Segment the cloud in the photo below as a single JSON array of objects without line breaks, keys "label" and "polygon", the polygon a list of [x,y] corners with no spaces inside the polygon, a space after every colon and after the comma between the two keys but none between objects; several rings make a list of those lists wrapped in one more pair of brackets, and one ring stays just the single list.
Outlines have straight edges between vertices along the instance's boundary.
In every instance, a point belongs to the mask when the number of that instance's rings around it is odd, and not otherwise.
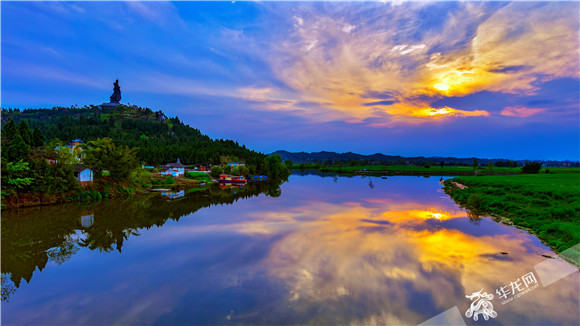
[{"label": "cloud", "polygon": [[525,65],[518,65],[516,66],[499,66],[495,68],[490,69],[489,72],[498,73],[513,73],[521,71],[529,67]]},{"label": "cloud", "polygon": [[[401,124],[427,122],[425,118],[490,117],[488,110],[475,109],[433,108],[432,103],[447,97],[459,97],[483,91],[530,95],[537,91],[539,83],[562,77],[578,78],[578,30],[577,3],[513,3],[498,5],[478,3],[458,3],[454,9],[445,11],[433,4],[419,3],[405,3],[395,7],[369,4],[295,7],[292,28],[279,39],[274,39],[264,60],[269,63],[276,78],[295,91],[294,98],[298,101],[325,103],[349,121],[359,121],[376,116],[376,105],[394,117],[393,121]],[[437,24],[423,25],[424,10],[441,10]],[[368,98],[384,101],[368,102]]]},{"label": "cloud", "polygon": [[385,105],[389,105],[393,104],[397,102],[396,100],[384,100],[382,101],[373,102],[367,103],[362,104],[365,106]]},{"label": "cloud", "polygon": [[405,55],[415,51],[420,51],[425,49],[426,45],[424,44],[415,45],[409,46],[408,44],[404,44],[402,45],[398,45],[392,48],[391,51],[394,51],[401,55]]},{"label": "cloud", "polygon": [[507,107],[503,109],[499,114],[503,116],[518,117],[524,118],[532,116],[540,113],[546,111],[546,109],[540,108],[529,108],[521,106],[517,106],[513,107]]},{"label": "cloud", "polygon": [[129,12],[133,13],[161,27],[165,28],[171,26],[177,26],[183,28],[187,27],[185,22],[184,22],[174,4],[165,1],[157,2],[149,2],[129,1],[124,3]]},{"label": "cloud", "polygon": [[345,24],[342,30],[342,31],[346,33],[350,33],[357,27],[354,25]]}]

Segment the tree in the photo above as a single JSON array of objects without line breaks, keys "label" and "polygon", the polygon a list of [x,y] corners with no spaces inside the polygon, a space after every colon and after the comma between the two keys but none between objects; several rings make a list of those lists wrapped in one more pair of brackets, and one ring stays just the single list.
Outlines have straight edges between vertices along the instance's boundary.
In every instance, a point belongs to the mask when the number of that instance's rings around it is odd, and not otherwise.
[{"label": "tree", "polygon": [[479,165],[478,162],[477,158],[474,158],[473,160],[473,164],[472,164],[475,171],[478,166]]},{"label": "tree", "polygon": [[293,164],[294,163],[290,160],[288,159],[284,161],[284,164],[290,169],[292,168]]},{"label": "tree", "polygon": [[210,170],[210,174],[212,177],[217,179],[223,172],[223,170],[220,166],[216,165],[213,165]]},{"label": "tree", "polygon": [[125,181],[133,170],[138,166],[138,162],[135,149],[131,149],[127,146],[118,146],[113,143],[112,139],[108,138],[100,138],[93,141],[89,141],[84,147],[85,158],[84,159],[85,164],[95,171],[95,176],[98,178],[102,177],[102,170],[104,169],[108,170],[112,178],[116,181]]},{"label": "tree", "polygon": [[69,147],[65,146],[61,141],[57,139],[53,139],[48,143],[46,147],[47,151],[52,152],[57,162],[65,164],[74,164],[78,163],[78,162],[69,148]]},{"label": "tree", "polygon": [[269,175],[272,176],[278,176],[289,175],[290,171],[287,166],[282,163],[282,159],[280,155],[278,154],[273,154],[266,158],[266,163],[268,167]]},{"label": "tree", "polygon": [[440,162],[441,169],[443,169],[443,168],[445,164],[445,162],[443,161]]},{"label": "tree", "polygon": [[17,127],[12,119],[9,118],[5,124],[3,130],[4,128],[2,135],[3,137],[9,139],[7,140],[12,140],[17,133],[19,132]]},{"label": "tree", "polygon": [[491,171],[493,167],[493,162],[490,161],[488,165],[489,170]]},{"label": "tree", "polygon": [[15,193],[17,190],[29,185],[33,182],[33,178],[29,177],[28,174],[29,171],[28,162],[23,162],[23,159],[16,162],[8,162],[2,158],[2,188],[1,197],[3,198],[8,195]]},{"label": "tree", "polygon": [[542,164],[543,163],[534,161],[532,162],[526,162],[524,166],[523,168],[522,166],[522,172],[525,174],[538,174],[542,166]]},{"label": "tree", "polygon": [[32,135],[32,146],[37,147],[41,147],[44,145],[45,139],[44,135],[42,133],[38,127],[35,127],[33,132]]},{"label": "tree", "polygon": [[19,133],[16,133],[10,143],[6,150],[6,158],[10,161],[16,161],[27,158],[29,154],[29,147],[24,141]]},{"label": "tree", "polygon": [[28,126],[28,125],[25,120],[21,120],[21,121],[18,126],[18,129],[21,136],[24,142],[29,146],[33,144],[33,137]]}]

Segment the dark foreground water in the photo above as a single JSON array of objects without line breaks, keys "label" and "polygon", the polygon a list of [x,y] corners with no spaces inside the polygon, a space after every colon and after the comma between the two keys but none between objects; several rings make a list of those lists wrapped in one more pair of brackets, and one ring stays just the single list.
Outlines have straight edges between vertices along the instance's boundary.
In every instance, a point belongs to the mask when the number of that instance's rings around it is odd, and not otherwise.
[{"label": "dark foreground water", "polygon": [[[294,175],[280,187],[254,184],[242,189],[212,189],[140,196],[123,201],[109,201],[95,205],[63,205],[2,212],[2,325],[34,325],[253,324],[272,325],[295,324],[356,325],[381,324],[418,324],[456,306],[466,324],[538,325],[579,323],[579,276],[577,271],[544,287],[534,267],[555,255],[534,237],[516,228],[496,223],[487,217],[479,218],[462,210],[440,190],[439,178],[398,177],[382,178],[300,176]],[[472,301],[464,296],[482,290],[495,297],[490,300],[497,317],[485,321],[481,313],[477,322],[464,315]]]}]

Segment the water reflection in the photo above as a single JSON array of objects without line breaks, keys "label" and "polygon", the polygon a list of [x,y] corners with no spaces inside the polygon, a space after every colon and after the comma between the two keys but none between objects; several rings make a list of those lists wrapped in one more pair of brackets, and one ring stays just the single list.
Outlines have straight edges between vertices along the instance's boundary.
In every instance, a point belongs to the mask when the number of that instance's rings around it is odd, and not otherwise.
[{"label": "water reflection", "polygon": [[[5,324],[119,324],[300,324],[417,324],[456,305],[464,313],[471,302],[464,296],[483,288],[489,293],[533,270],[533,266],[552,253],[534,237],[512,227],[498,224],[485,217],[469,216],[441,192],[438,178],[390,177],[386,179],[372,178],[373,188],[369,187],[369,178],[294,176],[283,187],[213,189],[195,191],[173,200],[153,195],[116,204],[106,203],[91,208],[42,209],[35,213],[2,219],[2,272],[10,272],[13,280],[23,278],[29,281],[35,268],[44,269],[27,287],[22,286],[2,308]],[[487,324],[578,324],[578,274],[545,287],[541,287],[505,305],[493,303],[499,316]],[[93,223],[87,229],[79,217],[92,215]],[[207,207],[219,203],[231,203],[241,198],[235,205]],[[5,262],[5,242],[9,251]],[[261,191],[270,196],[257,196]]]},{"label": "water reflection", "polygon": [[261,193],[280,192],[279,183],[253,183],[243,189],[221,189],[217,186],[198,188],[137,196],[118,201],[107,201],[96,205],[70,204],[2,211],[2,286],[2,300],[9,300],[11,291],[7,291],[12,282],[15,288],[19,287],[22,279],[29,283],[35,271],[42,271],[50,261],[59,265],[68,260],[83,247],[101,252],[111,252],[115,250],[121,253],[125,241],[131,237],[140,235],[140,229],[148,229],[154,226],[161,227],[169,220],[178,221],[181,217],[189,215],[202,208],[220,204],[232,204],[240,199],[256,196]]}]

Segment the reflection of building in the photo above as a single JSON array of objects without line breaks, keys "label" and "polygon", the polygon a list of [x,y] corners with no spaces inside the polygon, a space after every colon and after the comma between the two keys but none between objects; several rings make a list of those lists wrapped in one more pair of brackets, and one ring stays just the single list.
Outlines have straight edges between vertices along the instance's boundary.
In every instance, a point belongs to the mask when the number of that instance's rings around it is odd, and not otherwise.
[{"label": "reflection of building", "polygon": [[164,192],[160,194],[164,196],[165,196],[171,199],[173,199],[180,198],[185,196],[185,190],[182,190],[178,192]]},{"label": "reflection of building", "polygon": [[82,227],[87,228],[91,227],[94,223],[94,214],[91,214],[87,215],[81,216],[81,221],[80,223]]},{"label": "reflection of building", "polygon": [[230,162],[226,164],[230,166],[232,167],[236,167],[245,166],[245,162]]},{"label": "reflection of building", "polygon": [[185,175],[185,167],[182,163],[181,165],[179,158],[178,158],[176,163],[169,163],[163,166],[161,170],[161,175],[170,175],[174,177],[183,176]]},{"label": "reflection of building", "polygon": [[92,184],[93,180],[93,171],[90,169],[84,166],[79,164],[80,165],[75,165],[74,170],[74,175],[81,185],[84,186],[91,184]]}]

